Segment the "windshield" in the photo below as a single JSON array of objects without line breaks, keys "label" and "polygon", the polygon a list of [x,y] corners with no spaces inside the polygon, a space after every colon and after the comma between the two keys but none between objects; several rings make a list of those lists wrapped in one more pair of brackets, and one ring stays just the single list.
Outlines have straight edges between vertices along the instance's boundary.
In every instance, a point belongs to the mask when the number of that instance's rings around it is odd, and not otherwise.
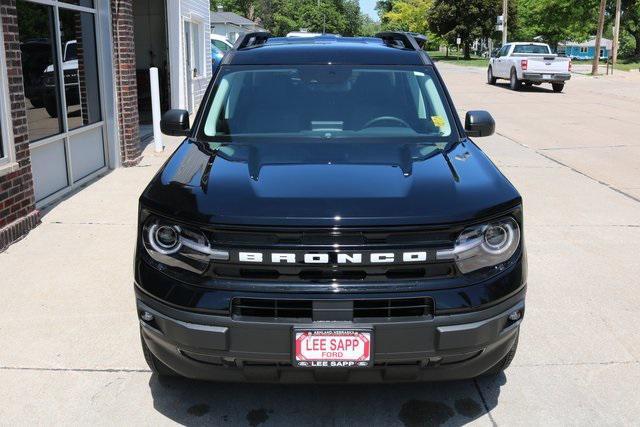
[{"label": "windshield", "polygon": [[211,141],[242,137],[285,137],[333,139],[346,138],[417,138],[426,142],[450,142],[455,136],[454,126],[441,88],[431,69],[427,67],[398,67],[388,68],[357,66],[305,65],[301,66],[288,66],[248,67],[230,66],[222,68],[203,116],[204,123],[199,134],[200,139]]},{"label": "windshield", "polygon": [[220,40],[212,39],[211,42],[211,44],[220,50],[220,51],[225,52],[230,49],[230,46]]},{"label": "windshield", "polygon": [[513,52],[515,54],[549,54],[550,52],[549,47],[545,45],[535,45],[515,45]]}]

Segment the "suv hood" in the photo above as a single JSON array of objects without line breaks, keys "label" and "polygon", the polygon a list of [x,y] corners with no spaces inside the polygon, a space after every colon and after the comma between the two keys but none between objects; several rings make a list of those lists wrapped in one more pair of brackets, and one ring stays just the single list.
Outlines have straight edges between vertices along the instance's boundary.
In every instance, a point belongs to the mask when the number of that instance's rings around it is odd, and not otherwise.
[{"label": "suv hood", "polygon": [[521,203],[520,195],[480,149],[468,140],[458,144],[445,154],[437,145],[421,143],[300,142],[210,144],[185,140],[148,186],[141,198],[142,205],[157,212],[182,220],[203,224],[265,225],[280,226],[337,226],[416,225],[445,224],[471,220],[495,214]]}]

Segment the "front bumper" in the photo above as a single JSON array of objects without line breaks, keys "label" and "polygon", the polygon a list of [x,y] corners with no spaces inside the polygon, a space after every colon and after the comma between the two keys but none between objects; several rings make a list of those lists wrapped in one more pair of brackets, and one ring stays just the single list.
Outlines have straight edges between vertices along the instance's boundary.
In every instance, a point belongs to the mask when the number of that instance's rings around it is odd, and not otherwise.
[{"label": "front bumper", "polygon": [[[285,382],[289,383],[326,381],[333,382],[435,381],[471,378],[480,375],[500,361],[508,352],[516,339],[522,318],[514,322],[507,317],[517,309],[524,315],[525,287],[518,292],[496,305],[477,311],[457,314],[441,315],[407,321],[385,321],[366,323],[352,321],[296,323],[276,321],[246,321],[227,316],[196,313],[171,307],[140,291],[136,290],[138,313],[148,312],[153,315],[153,321],[140,320],[142,337],[153,354],[164,363],[182,376],[197,379],[240,382]],[[374,337],[374,368],[321,369],[292,367],[292,333],[294,328],[317,328],[326,326],[332,329],[355,328],[373,329]]]},{"label": "front bumper", "polygon": [[[571,78],[571,73],[557,73],[551,74],[539,73],[523,72],[523,80],[527,81],[543,83],[563,83]],[[545,78],[546,75],[549,78]]]}]

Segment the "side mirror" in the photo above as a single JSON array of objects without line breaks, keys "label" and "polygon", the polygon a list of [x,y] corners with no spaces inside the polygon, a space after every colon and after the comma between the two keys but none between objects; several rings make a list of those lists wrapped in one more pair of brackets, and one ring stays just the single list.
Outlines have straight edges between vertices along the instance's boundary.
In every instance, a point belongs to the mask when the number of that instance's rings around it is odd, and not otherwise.
[{"label": "side mirror", "polygon": [[190,133],[189,113],[185,110],[172,109],[164,113],[161,119],[160,127],[163,134],[171,136],[186,136]]},{"label": "side mirror", "polygon": [[465,130],[468,137],[483,137],[492,135],[495,131],[495,122],[491,115],[486,111],[476,110],[474,111],[467,111],[465,119]]},{"label": "side mirror", "polygon": [[494,49],[491,53],[491,57],[493,58],[497,58],[498,56],[499,49],[498,51],[498,49]]}]

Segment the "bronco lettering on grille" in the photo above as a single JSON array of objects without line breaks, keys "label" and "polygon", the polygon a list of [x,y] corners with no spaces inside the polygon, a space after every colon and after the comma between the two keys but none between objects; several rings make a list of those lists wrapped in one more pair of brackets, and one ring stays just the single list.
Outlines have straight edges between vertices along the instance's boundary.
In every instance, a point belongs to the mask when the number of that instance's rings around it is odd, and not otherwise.
[{"label": "bronco lettering on grille", "polygon": [[334,262],[329,253],[306,253],[302,254],[290,253],[278,253],[264,254],[260,252],[238,252],[238,261],[248,263],[294,264],[298,263],[305,264],[328,264],[332,262],[339,264],[360,264],[364,263],[379,264],[391,264],[399,262],[409,263],[416,262],[426,262],[428,257],[426,251],[413,251],[409,252],[398,252],[356,253],[336,253]]}]

